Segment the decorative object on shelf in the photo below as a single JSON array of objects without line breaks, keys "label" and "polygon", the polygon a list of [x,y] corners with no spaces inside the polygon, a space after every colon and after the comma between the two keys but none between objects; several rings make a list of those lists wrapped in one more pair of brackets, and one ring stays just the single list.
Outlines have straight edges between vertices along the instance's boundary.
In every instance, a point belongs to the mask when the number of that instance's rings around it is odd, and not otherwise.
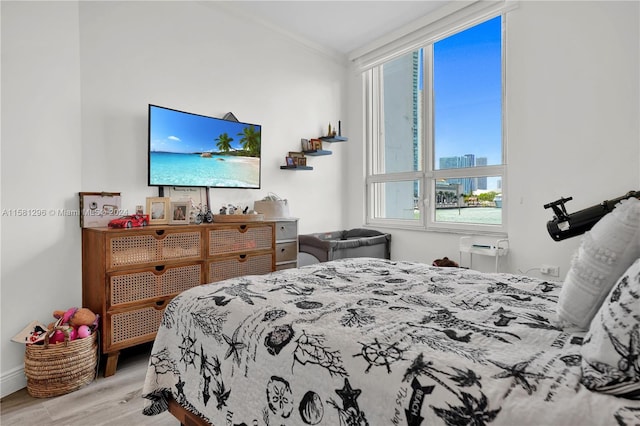
[{"label": "decorative object on shelf", "polygon": [[121,209],[121,196],[120,192],[79,192],[80,224],[81,228],[102,227],[106,227],[111,220],[118,218],[124,213]]},{"label": "decorative object on shelf", "polygon": [[338,130],[336,134],[335,128],[331,129],[331,124],[329,124],[329,131],[326,136],[324,136],[320,137],[321,140],[327,142],[343,142],[348,140],[348,138],[341,135],[341,121],[338,121]]},{"label": "decorative object on shelf", "polygon": [[147,208],[147,212],[149,215],[149,223],[153,225],[160,224],[167,224],[169,220],[169,216],[170,198],[166,197],[147,197],[146,202]]},{"label": "decorative object on shelf", "polygon": [[310,140],[310,143],[311,151],[315,151],[322,150],[322,140],[318,138],[314,138]]},{"label": "decorative object on shelf", "polygon": [[301,150],[303,151],[307,151],[311,149],[309,139],[303,138],[301,140]]},{"label": "decorative object on shelf", "polygon": [[313,168],[306,167],[306,158],[304,152],[298,152],[290,151],[285,159],[286,161],[286,165],[279,168],[284,169],[295,169],[299,168],[305,170],[309,170]]},{"label": "decorative object on shelf", "polygon": [[290,151],[287,156],[293,158],[294,162],[294,165],[300,165],[299,160],[299,159],[304,158],[305,158],[304,152],[296,152]]},{"label": "decorative object on shelf", "polygon": [[175,201],[170,203],[170,213],[171,211],[169,222],[171,224],[189,224],[191,204],[191,200],[187,200],[183,201]]}]

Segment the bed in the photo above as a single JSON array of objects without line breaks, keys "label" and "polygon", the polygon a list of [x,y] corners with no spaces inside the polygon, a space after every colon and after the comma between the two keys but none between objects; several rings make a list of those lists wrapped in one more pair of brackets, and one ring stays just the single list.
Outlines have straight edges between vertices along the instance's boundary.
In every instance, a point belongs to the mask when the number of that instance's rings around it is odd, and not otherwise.
[{"label": "bed", "polygon": [[[606,393],[612,382],[595,374],[588,381],[583,374],[587,331],[561,325],[555,313],[562,283],[503,273],[485,273],[459,268],[442,268],[420,263],[374,258],[356,258],[336,260],[257,276],[241,277],[193,288],[179,295],[167,306],[151,355],[143,391],[145,415],[154,415],[169,409],[186,425],[194,419],[203,424],[224,425],[518,425],[634,425],[640,423],[640,403],[637,392],[637,373],[613,379],[628,385],[623,396]],[[636,309],[635,337],[625,343],[626,372],[638,370],[638,318]],[[620,284],[618,293],[640,289],[640,261],[636,261],[638,272],[630,272],[624,288]],[[613,374],[594,359],[591,372]],[[598,344],[595,334],[586,343]]]}]

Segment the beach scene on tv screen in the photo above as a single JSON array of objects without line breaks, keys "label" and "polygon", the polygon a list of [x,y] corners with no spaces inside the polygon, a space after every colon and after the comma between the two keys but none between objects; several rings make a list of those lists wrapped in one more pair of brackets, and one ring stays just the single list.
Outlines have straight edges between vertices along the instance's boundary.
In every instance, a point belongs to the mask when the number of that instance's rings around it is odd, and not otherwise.
[{"label": "beach scene on tv screen", "polygon": [[151,106],[149,121],[149,181],[150,185],[249,188],[260,188],[261,127],[257,125],[226,120]]}]

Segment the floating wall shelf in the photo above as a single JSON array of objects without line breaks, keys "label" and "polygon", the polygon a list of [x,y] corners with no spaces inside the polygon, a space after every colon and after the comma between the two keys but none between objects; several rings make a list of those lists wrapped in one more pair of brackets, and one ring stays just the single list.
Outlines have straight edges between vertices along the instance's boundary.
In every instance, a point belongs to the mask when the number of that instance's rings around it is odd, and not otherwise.
[{"label": "floating wall shelf", "polygon": [[[347,137],[337,135],[335,136],[323,136],[313,140],[319,139],[323,142],[333,143],[336,142],[343,142],[348,141]],[[332,151],[320,149],[315,150],[303,150],[302,153],[306,156],[321,156],[332,155]],[[304,165],[305,166],[289,166],[285,165],[280,167],[280,169],[285,170],[313,170],[313,167]]]},{"label": "floating wall shelf", "polygon": [[313,167],[311,166],[280,166],[280,169],[287,170],[313,170]]},{"label": "floating wall shelf", "polygon": [[323,141],[332,143],[335,142],[343,142],[348,141],[348,138],[347,137],[339,136],[326,136],[318,138],[321,139]]},{"label": "floating wall shelf", "polygon": [[331,155],[332,153],[332,151],[324,150],[311,150],[309,151],[303,151],[304,154],[310,156],[314,156]]}]

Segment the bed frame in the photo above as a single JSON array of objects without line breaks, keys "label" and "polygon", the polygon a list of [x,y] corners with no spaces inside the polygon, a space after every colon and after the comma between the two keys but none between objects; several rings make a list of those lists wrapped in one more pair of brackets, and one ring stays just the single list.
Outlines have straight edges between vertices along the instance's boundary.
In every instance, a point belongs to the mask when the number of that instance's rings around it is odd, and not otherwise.
[{"label": "bed frame", "polygon": [[176,401],[172,398],[169,398],[168,403],[168,411],[179,421],[181,425],[186,426],[214,426],[199,416],[189,411],[183,407]]}]

